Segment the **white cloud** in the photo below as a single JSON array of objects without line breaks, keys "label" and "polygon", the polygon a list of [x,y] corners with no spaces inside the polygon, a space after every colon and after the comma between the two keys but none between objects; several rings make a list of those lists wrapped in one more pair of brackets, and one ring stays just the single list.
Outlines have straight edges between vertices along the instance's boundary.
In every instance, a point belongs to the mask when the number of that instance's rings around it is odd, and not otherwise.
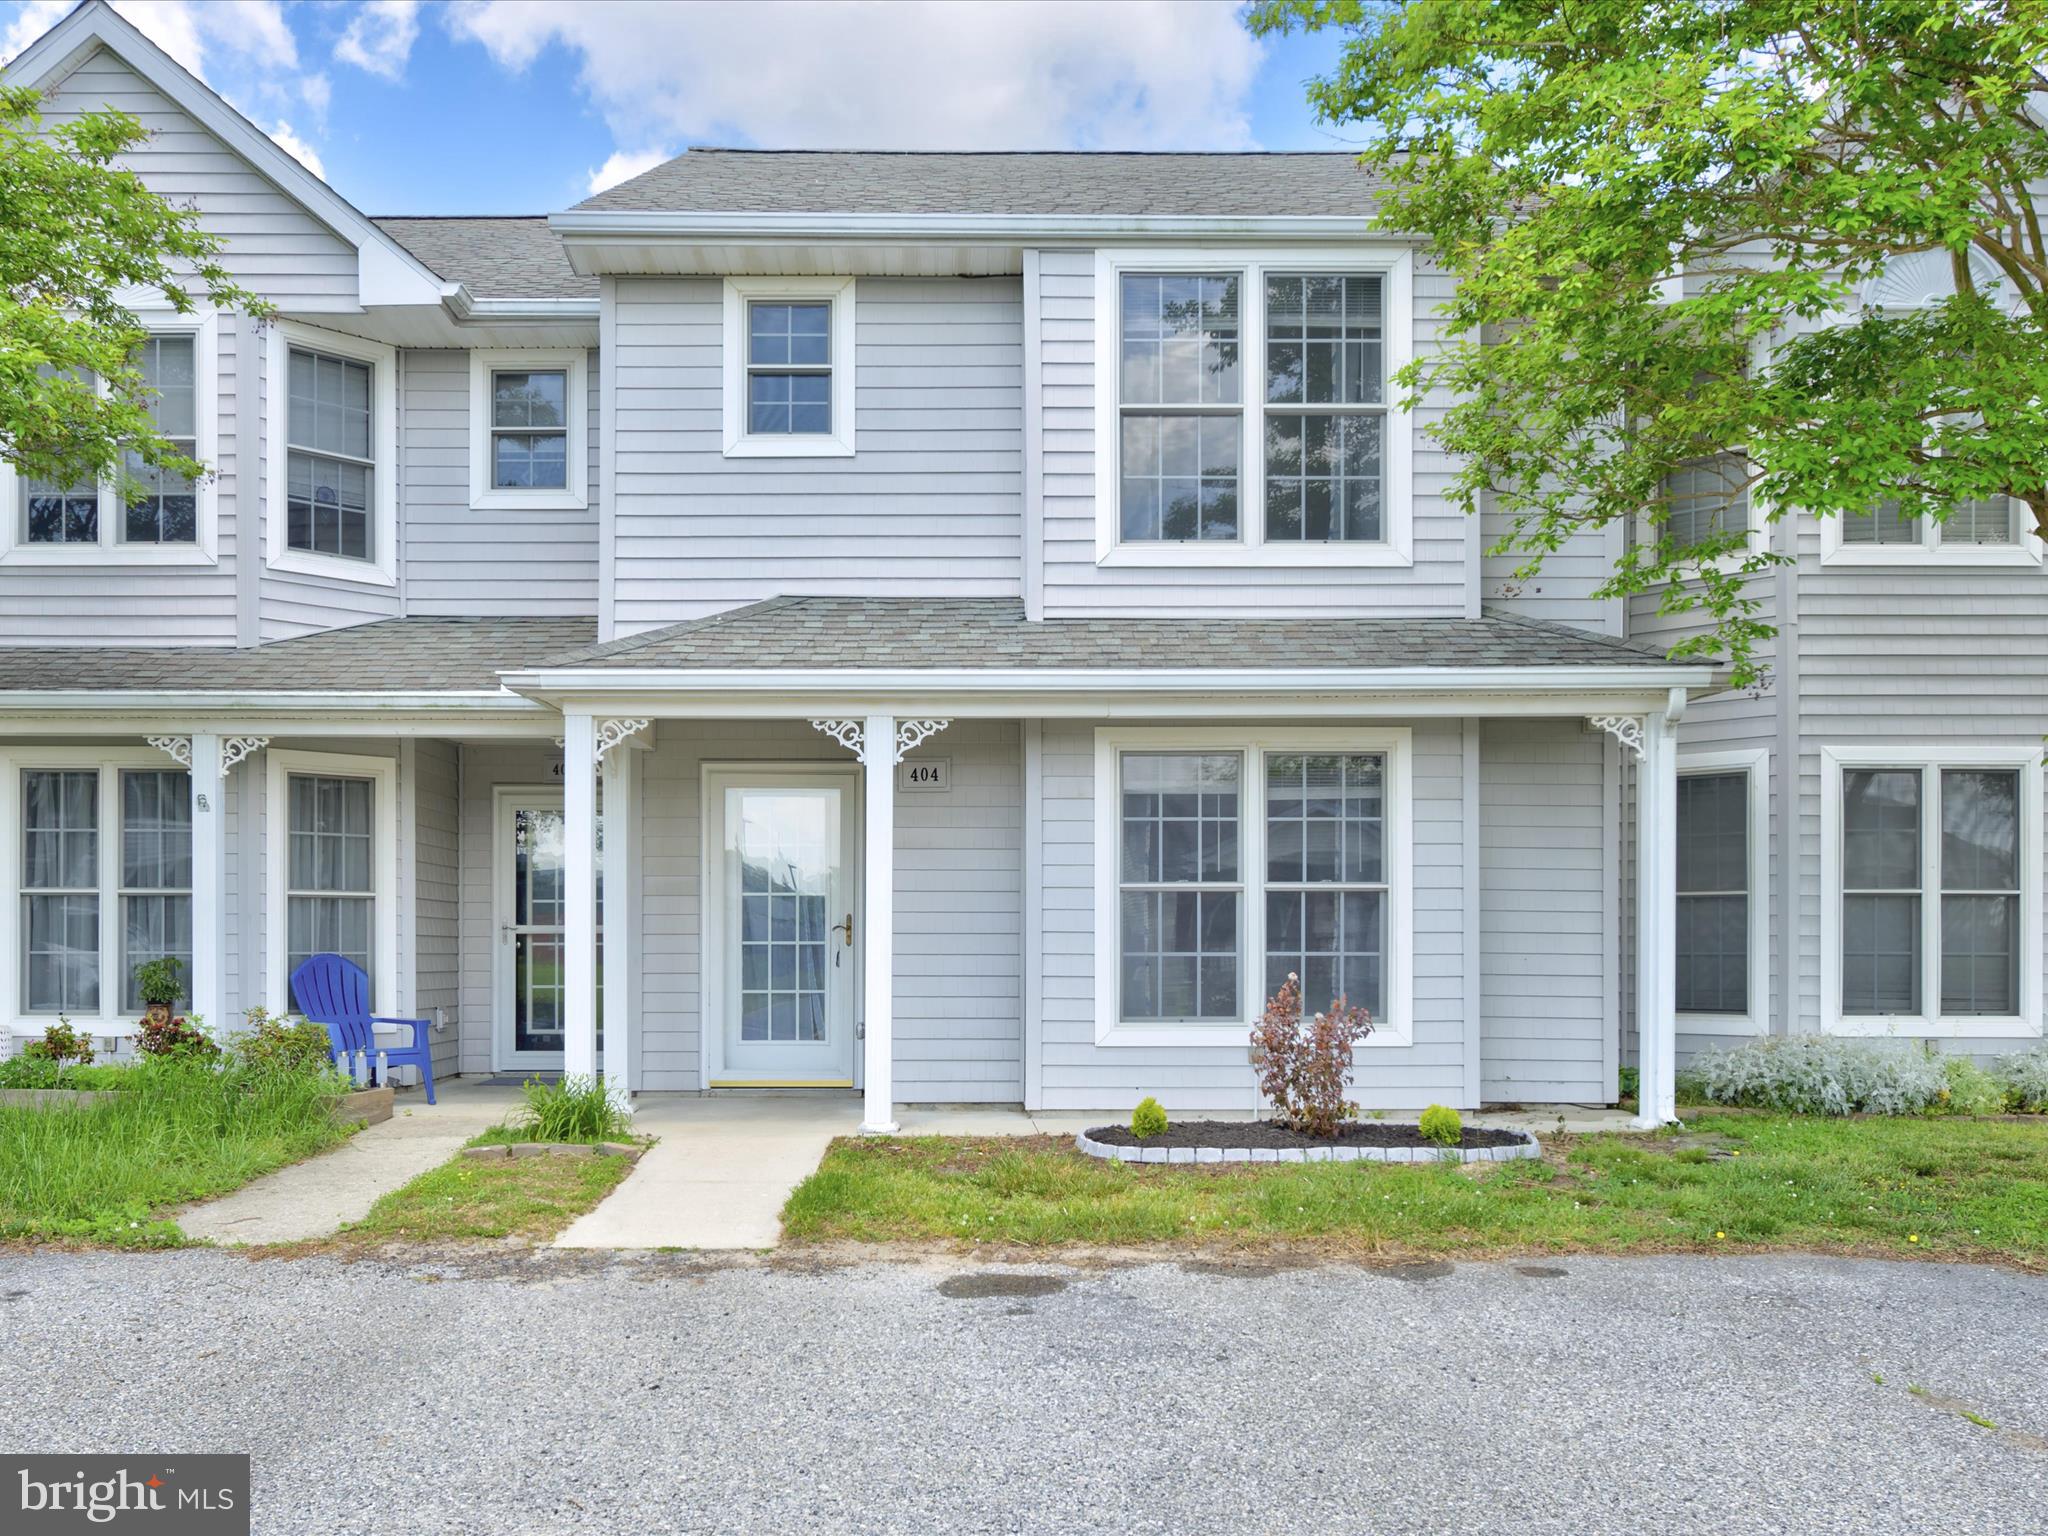
[{"label": "white cloud", "polygon": [[655,7],[610,0],[464,0],[441,13],[455,36],[480,43],[502,68],[522,71],[547,47],[561,45],[580,57],[581,81],[620,143],[734,141],[770,147],[958,148],[1252,148],[1247,98],[1263,52],[1226,0],[1128,0],[1112,5],[1022,3],[1018,0],[935,0],[917,5],[861,0],[790,0],[772,8],[738,0]]},{"label": "white cloud", "polygon": [[217,50],[243,63],[273,70],[297,68],[297,45],[279,0],[114,0],[114,9],[193,73],[206,78],[208,59]]},{"label": "white cloud", "polygon": [[313,73],[302,77],[298,84],[300,99],[319,123],[324,124],[331,102],[332,90],[331,83],[324,73]]},{"label": "white cloud", "polygon": [[669,151],[660,149],[635,152],[616,151],[599,167],[588,173],[588,194],[594,195],[628,180],[672,157]]},{"label": "white cloud", "polygon": [[270,138],[315,175],[324,179],[325,174],[323,164],[317,152],[297,134],[289,122],[280,119],[267,131]]},{"label": "white cloud", "polygon": [[369,0],[356,9],[334,49],[335,58],[392,81],[401,79],[419,31],[417,0]]},{"label": "white cloud", "polygon": [[0,62],[10,61],[66,15],[74,7],[73,0],[27,0],[0,39]]}]

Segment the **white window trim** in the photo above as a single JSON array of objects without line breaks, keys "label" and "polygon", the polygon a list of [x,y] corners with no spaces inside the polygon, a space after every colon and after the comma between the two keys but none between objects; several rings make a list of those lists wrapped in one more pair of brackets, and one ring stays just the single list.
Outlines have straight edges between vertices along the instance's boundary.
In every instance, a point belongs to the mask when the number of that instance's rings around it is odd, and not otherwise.
[{"label": "white window trim", "polygon": [[[396,350],[389,345],[289,321],[273,321],[267,331],[265,494],[267,564],[271,569],[375,586],[397,586],[397,468],[398,448]],[[371,534],[372,558],[366,561],[293,549],[287,543],[289,352],[294,345],[369,364],[372,370],[371,420],[373,457]]]},{"label": "white window trim", "polygon": [[372,977],[373,1011],[380,1016],[397,1016],[400,991],[397,766],[393,758],[274,750],[266,752],[266,1007],[282,1015],[288,1002],[287,878],[289,854],[288,776],[296,773],[373,779],[373,866],[375,883],[373,917],[374,973]]},{"label": "white window trim", "polygon": [[[1822,791],[1821,1029],[1824,1033],[1861,1037],[2025,1039],[2040,1036],[2042,994],[2043,780],[2041,751],[2038,743],[2026,747],[1828,746],[1821,747]],[[2019,773],[2020,891],[2019,1015],[2011,1016],[1944,1016],[1940,1012],[1939,770],[1958,768],[2002,768]],[[1922,773],[1922,1011],[1920,1015],[1843,1015],[1841,999],[1842,782],[1845,769],[1914,769]]]},{"label": "white window trim", "polygon": [[[856,282],[852,277],[741,277],[723,279],[723,455],[728,458],[796,458],[851,457],[856,453]],[[831,303],[831,405],[833,432],[812,436],[776,434],[755,436],[747,434],[747,304],[754,299],[780,299]]]},{"label": "white window trim", "polygon": [[[1264,389],[1265,275],[1270,272],[1377,273],[1385,279],[1384,367],[1388,380],[1413,357],[1413,252],[1403,247],[1333,249],[1145,248],[1100,249],[1096,252],[1094,317],[1096,561],[1110,567],[1412,567],[1414,425],[1411,413],[1401,409],[1399,391],[1389,384],[1384,449],[1384,543],[1266,541],[1264,537]],[[1178,543],[1123,543],[1120,538],[1120,279],[1125,272],[1232,272],[1239,273],[1243,436],[1240,451],[1240,535],[1237,540]]]},{"label": "white window trim", "polygon": [[1823,565],[1883,567],[1892,569],[2039,568],[2044,562],[2044,540],[2027,524],[2024,506],[2015,506],[2013,514],[2019,525],[2019,542],[2009,545],[1947,544],[1943,539],[1943,526],[1930,517],[1923,518],[1919,542],[1883,545],[1851,544],[1844,539],[1841,516],[1819,517],[1821,558]]},{"label": "white window trim", "polygon": [[1747,781],[1748,915],[1748,1011],[1739,1015],[1681,1012],[1676,1015],[1679,1033],[1722,1035],[1761,1035],[1770,1033],[1771,1021],[1769,976],[1770,946],[1770,804],[1769,748],[1705,753],[1681,753],[1678,762],[1678,776],[1744,773]]},{"label": "white window trim", "polygon": [[[188,544],[130,543],[117,536],[124,510],[116,483],[104,477],[98,488],[98,541],[94,544],[31,545],[22,538],[22,481],[10,462],[0,461],[0,563],[97,568],[107,566],[193,566],[218,564],[218,475],[210,473],[195,486],[195,540]],[[167,309],[135,310],[138,324],[152,335],[189,335],[193,340],[195,383],[194,458],[217,472],[219,393],[217,313],[209,310],[183,314]]]},{"label": "white window trim", "polygon": [[[587,508],[588,430],[588,357],[582,348],[513,350],[473,350],[470,354],[470,503],[472,510],[579,510]],[[557,370],[565,372],[567,473],[565,488],[501,488],[492,486],[492,376],[496,371]]]},{"label": "white window trim", "polygon": [[178,766],[154,748],[82,746],[78,747],[19,747],[0,754],[0,869],[8,872],[4,888],[0,888],[0,1019],[5,1021],[4,1033],[39,1037],[58,1015],[27,1013],[22,1006],[21,983],[22,813],[20,777],[23,770],[37,768],[99,772],[98,894],[100,905],[100,1011],[94,1016],[67,1015],[72,1026],[93,1037],[128,1036],[138,1021],[122,1009],[120,898],[121,890],[120,771],[124,769],[169,769]]},{"label": "white window trim", "polygon": [[[1265,754],[1295,752],[1378,753],[1387,759],[1387,887],[1390,901],[1385,978],[1388,1017],[1375,1018],[1365,1048],[1403,1048],[1413,1042],[1413,861],[1412,732],[1408,729],[1253,729],[1224,727],[1100,728],[1095,733],[1095,1044],[1116,1047],[1209,1047],[1248,1050],[1250,1026],[1263,1011],[1265,861]],[[1236,1018],[1212,1023],[1124,1023],[1119,1020],[1119,960],[1120,754],[1133,751],[1195,751],[1243,754],[1239,840],[1242,897],[1239,944],[1239,1004]]]}]

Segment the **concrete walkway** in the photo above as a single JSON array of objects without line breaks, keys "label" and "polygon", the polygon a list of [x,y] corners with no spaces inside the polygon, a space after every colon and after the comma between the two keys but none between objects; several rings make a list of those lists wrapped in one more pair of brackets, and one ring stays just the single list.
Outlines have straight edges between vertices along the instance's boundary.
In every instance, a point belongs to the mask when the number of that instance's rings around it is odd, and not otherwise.
[{"label": "concrete walkway", "polygon": [[174,1218],[189,1238],[229,1244],[264,1244],[324,1237],[367,1214],[376,1199],[451,1158],[469,1138],[502,1120],[520,1100],[517,1088],[450,1083],[438,1089],[439,1104],[428,1106],[417,1090],[402,1094],[392,1119],[366,1128],[332,1151],[271,1173],[223,1197],[184,1208]]},{"label": "concrete walkway", "polygon": [[[816,1169],[832,1139],[857,1133],[862,1101],[855,1094],[761,1094],[711,1096],[652,1094],[635,1101],[635,1129],[660,1138],[631,1173],[601,1204],[567,1228],[556,1240],[557,1248],[729,1250],[772,1248],[780,1239],[779,1213],[793,1189]],[[902,1134],[989,1137],[1072,1133],[1121,1118],[1106,1112],[1037,1112],[994,1106],[902,1106],[897,1114]],[[1561,1121],[1572,1131],[1627,1129],[1629,1116],[1621,1112],[1562,1106],[1466,1117],[1469,1123],[1554,1132]],[[1250,1115],[1215,1114],[1203,1118],[1250,1119]]]}]

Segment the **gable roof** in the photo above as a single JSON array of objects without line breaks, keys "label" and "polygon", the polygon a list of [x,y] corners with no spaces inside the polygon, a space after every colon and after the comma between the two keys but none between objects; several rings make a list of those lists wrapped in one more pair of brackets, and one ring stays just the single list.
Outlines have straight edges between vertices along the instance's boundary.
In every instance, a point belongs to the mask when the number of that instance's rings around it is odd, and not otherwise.
[{"label": "gable roof", "polygon": [[444,279],[462,284],[480,295],[510,298],[596,298],[600,289],[596,277],[578,275],[569,264],[560,238],[549,226],[546,216],[385,216],[373,221]]},{"label": "gable roof", "polygon": [[[99,48],[110,50],[316,219],[357,248],[363,263],[364,288],[393,282],[402,302],[439,302],[441,281],[427,266],[118,13],[104,0],[86,0],[21,52],[5,69],[9,83],[47,88]],[[364,293],[363,302],[395,300],[380,293]]]},{"label": "gable roof", "polygon": [[1376,181],[1348,153],[915,152],[750,150],[695,148],[576,205],[576,211],[1164,216],[1358,216],[1369,212]]}]

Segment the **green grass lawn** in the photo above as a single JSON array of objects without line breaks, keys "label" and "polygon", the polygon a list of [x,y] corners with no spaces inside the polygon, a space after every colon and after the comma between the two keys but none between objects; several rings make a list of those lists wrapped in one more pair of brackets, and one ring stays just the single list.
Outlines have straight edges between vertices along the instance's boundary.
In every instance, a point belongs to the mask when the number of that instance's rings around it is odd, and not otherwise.
[{"label": "green grass lawn", "polygon": [[365,1218],[330,1238],[290,1247],[337,1251],[372,1249],[399,1243],[459,1243],[518,1237],[538,1242],[549,1240],[611,1192],[633,1166],[625,1157],[540,1157],[479,1160],[457,1157],[379,1199]]},{"label": "green grass lawn", "polygon": [[332,1114],[339,1091],[338,1081],[309,1074],[217,1072],[205,1067],[164,1065],[131,1072],[122,1092],[96,1104],[45,1109],[0,1107],[0,1240],[67,1241],[143,1247],[176,1245],[184,1237],[163,1213],[168,1207],[234,1190],[258,1176],[337,1144],[350,1133]]},{"label": "green grass lawn", "polygon": [[784,1205],[784,1234],[793,1241],[940,1241],[1026,1245],[1305,1245],[1361,1255],[1472,1256],[1529,1253],[1811,1249],[2006,1261],[2048,1268],[2048,1121],[1831,1119],[1702,1112],[1681,1135],[1546,1137],[1544,1160],[1470,1165],[1310,1164],[1169,1166],[1108,1163],[1079,1154],[1065,1138],[841,1140]]}]

